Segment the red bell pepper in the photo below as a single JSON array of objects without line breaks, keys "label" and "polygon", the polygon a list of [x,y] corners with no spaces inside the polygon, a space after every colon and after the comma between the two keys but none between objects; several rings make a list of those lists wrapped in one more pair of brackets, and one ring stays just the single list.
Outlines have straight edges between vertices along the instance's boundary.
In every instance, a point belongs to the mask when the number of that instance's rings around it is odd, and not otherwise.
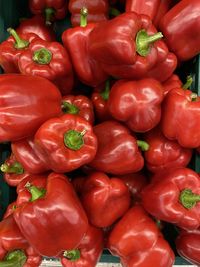
[{"label": "red bell pepper", "polygon": [[200,20],[200,15],[199,17],[200,9],[199,0],[183,0],[179,2],[167,12],[161,20],[159,25],[162,32],[165,37],[166,42],[170,50],[175,53],[180,61],[186,61],[192,58],[197,55],[200,51],[200,38],[199,34]]},{"label": "red bell pepper", "polygon": [[72,26],[79,26],[80,24],[80,11],[83,7],[88,9],[88,14],[87,19],[88,23],[97,22],[101,22],[107,20],[108,20],[109,7],[108,0],[95,0],[91,1],[77,0],[69,0],[68,8],[70,13],[71,13],[71,22]]},{"label": "red bell pepper", "polygon": [[16,31],[10,28],[9,27],[8,32],[12,35],[6,39],[8,40],[3,41],[0,45],[0,65],[3,69],[5,73],[19,73],[18,61],[19,57],[24,50],[26,50],[32,41],[39,39],[39,36],[33,33],[29,33],[18,35]]},{"label": "red bell pepper", "polygon": [[175,141],[167,139],[162,133],[159,127],[156,127],[150,131],[146,133],[145,133],[144,137],[145,141],[149,144],[149,148],[148,151],[144,152],[145,164],[148,170],[154,173],[156,173],[162,171],[167,171],[172,168],[181,167],[186,167],[189,163],[191,159],[192,155],[192,149],[184,148],[181,146]]},{"label": "red bell pepper", "polygon": [[127,211],[123,217],[115,224],[108,237],[107,247],[112,254],[121,258],[122,266],[127,267],[142,267],[149,266],[170,267],[173,265],[175,257],[173,252],[167,242],[163,238],[155,222],[149,216],[145,210],[139,205],[135,205]]},{"label": "red bell pepper", "polygon": [[87,97],[84,95],[67,95],[62,97],[62,108],[64,113],[67,114],[76,114],[83,118],[92,124],[94,123],[94,114],[92,101]]},{"label": "red bell pepper", "polygon": [[183,84],[178,75],[174,74],[172,74],[167,80],[162,83],[164,90],[164,96],[166,96],[169,91],[175,88],[181,88]]},{"label": "red bell pepper", "polygon": [[76,249],[70,251],[64,251],[63,255],[61,259],[62,266],[67,267],[95,267],[97,264],[103,251],[104,246],[103,231],[102,229],[94,227],[95,226],[90,225],[87,231],[80,244]]},{"label": "red bell pepper", "polygon": [[43,40],[38,40],[31,43],[28,48],[19,56],[18,65],[19,69],[22,74],[34,75],[46,78],[54,83],[60,90],[63,95],[69,94],[73,86],[73,74],[71,62],[68,54],[66,50],[63,45],[57,42],[47,42]]},{"label": "red bell pepper", "polygon": [[148,144],[143,141],[137,140],[135,136],[131,133],[127,127],[116,121],[112,120],[103,122],[94,126],[94,132],[97,137],[98,143],[98,147],[97,152],[94,159],[89,163],[89,166],[96,170],[116,175],[120,175],[137,172],[143,168],[144,164],[144,160],[141,153],[139,147],[144,150],[148,149]]},{"label": "red bell pepper", "polygon": [[45,122],[36,132],[34,141],[45,158],[46,158],[49,168],[56,172],[69,172],[76,169],[85,164],[89,163],[94,159],[97,149],[97,140],[96,136],[93,131],[91,124],[83,118],[79,116],[72,114],[66,114],[58,118],[53,118]]},{"label": "red bell pepper", "polygon": [[[106,227],[110,226],[120,218],[128,209],[130,205],[130,194],[128,188],[122,180],[116,177],[109,178],[105,173],[101,172],[93,172],[86,180],[83,185],[81,197],[81,202],[85,210],[89,220],[91,224],[97,227]],[[104,214],[104,216],[101,215]]]},{"label": "red bell pepper", "polygon": [[8,217],[12,214],[13,214],[14,210],[17,208],[16,203],[16,201],[15,201],[11,203],[7,206],[6,210],[3,215],[3,219],[7,218]]},{"label": "red bell pepper", "polygon": [[57,20],[64,19],[67,13],[68,8],[68,1],[66,0],[58,0],[54,1],[50,0],[29,0],[29,5],[30,11],[34,14],[45,14],[46,20],[46,24],[48,25],[52,23],[52,21]]},{"label": "red bell pepper", "polygon": [[153,23],[157,29],[158,27],[159,29],[159,25],[160,21],[165,14],[171,9],[174,4],[175,6],[175,1],[173,0],[160,0],[159,3],[159,7],[158,5],[157,11],[153,18]]},{"label": "red bell pepper", "polygon": [[[87,217],[75,192],[71,184],[68,180],[67,177],[61,174],[52,173],[48,176],[45,188],[39,188],[29,183],[26,186],[24,190],[28,190],[33,197],[25,203],[20,205],[13,213],[14,218],[22,233],[35,250],[39,252],[42,255],[51,257],[52,256],[59,256],[63,250],[71,250],[75,248],[79,245],[87,230],[88,226],[88,222]],[[18,192],[17,205],[20,200],[20,196],[24,191]]]},{"label": "red bell pepper", "polygon": [[22,34],[33,33],[37,35],[42,39],[49,42],[57,40],[56,39],[56,37],[52,27],[47,26],[45,23],[45,18],[41,15],[35,15],[33,17],[21,20],[19,25],[16,30],[17,33],[21,36]]},{"label": "red bell pepper", "polygon": [[178,236],[175,241],[176,245],[176,249],[178,253],[181,257],[185,259],[191,263],[196,265],[199,266],[200,264],[200,253],[199,249],[200,243],[200,229],[196,229],[198,230],[188,231],[182,230],[180,231]]},{"label": "red bell pepper", "polygon": [[65,30],[62,34],[62,41],[64,45],[68,51],[76,74],[79,80],[83,83],[87,85],[95,87],[107,80],[108,76],[101,68],[99,63],[90,55],[89,50],[89,36],[91,32],[92,32],[96,25],[95,23],[91,23],[87,25],[87,9],[81,9],[81,17],[80,26],[79,26]]},{"label": "red bell pepper", "polygon": [[132,131],[137,132],[145,132],[150,130],[156,126],[159,122],[161,117],[161,105],[163,98],[163,88],[161,83],[154,79],[150,79],[146,78],[141,80],[136,81],[126,80],[120,80],[114,84],[109,95],[108,106],[110,114],[116,119],[125,123]]},{"label": "red bell pepper", "polygon": [[158,10],[159,4],[160,4],[160,0],[126,0],[125,10],[126,12],[130,12],[130,11],[134,12],[138,14],[143,14],[149,16],[151,20],[153,20]]},{"label": "red bell pepper", "polygon": [[188,168],[180,168],[176,168],[170,169],[166,172],[162,172],[157,174],[156,179],[152,178],[152,182],[143,189],[142,194],[142,202],[144,207],[150,214],[159,219],[165,221],[172,223],[184,229],[192,230],[197,229],[200,225],[200,202],[200,176],[194,171]]},{"label": "red bell pepper", "polygon": [[41,77],[18,74],[2,74],[0,77],[0,96],[1,100],[0,111],[0,142],[14,141],[22,139],[33,135],[42,123],[52,117],[62,115],[61,106],[61,95],[59,91],[55,85],[46,79]]},{"label": "red bell pepper", "polygon": [[166,96],[163,102],[162,109],[162,113],[161,126],[163,134],[170,140],[177,140],[180,145],[187,148],[197,148],[200,144],[200,98],[197,94],[193,93],[189,90],[181,88],[175,88],[170,91]]},{"label": "red bell pepper", "polygon": [[21,233],[12,215],[11,215],[1,221],[0,224],[0,266],[4,266],[27,267],[35,267],[39,266],[42,261],[42,257],[30,246],[24,237]]}]

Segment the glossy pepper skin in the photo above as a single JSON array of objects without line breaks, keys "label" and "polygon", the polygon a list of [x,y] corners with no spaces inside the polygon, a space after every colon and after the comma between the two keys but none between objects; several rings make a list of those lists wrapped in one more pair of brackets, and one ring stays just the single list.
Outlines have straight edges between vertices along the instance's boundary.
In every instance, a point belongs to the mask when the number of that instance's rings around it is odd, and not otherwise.
[{"label": "glossy pepper skin", "polygon": [[175,6],[175,4],[174,0],[160,0],[159,3],[156,14],[154,15],[153,19],[153,23],[157,29],[159,29],[159,25],[160,21],[165,14],[171,9],[174,4]]},{"label": "glossy pepper skin", "polygon": [[[110,120],[98,124],[94,126],[94,132],[97,137],[98,146],[97,152],[94,159],[89,163],[89,166],[96,170],[116,175],[121,175],[130,173],[137,172],[142,169],[144,165],[144,161],[136,139],[131,133],[129,129],[120,123],[114,120]],[[126,158],[126,160],[123,159]]]},{"label": "glossy pepper skin", "polygon": [[38,39],[39,38],[37,34],[31,33],[26,33],[18,35],[15,30],[10,28],[8,31],[12,35],[6,39],[8,40],[3,41],[0,45],[0,65],[3,69],[5,74],[6,73],[19,73],[18,61],[19,57],[24,50],[28,49],[29,44],[33,41]]},{"label": "glossy pepper skin", "polygon": [[30,18],[25,19],[21,20],[19,25],[16,30],[19,35],[23,34],[32,33],[36,34],[37,35],[42,39],[46,41],[51,42],[56,40],[56,37],[52,27],[46,25],[44,16],[40,15],[35,15]]},{"label": "glossy pepper skin", "polygon": [[54,20],[57,20],[64,19],[67,13],[67,11],[68,1],[64,0],[59,0],[55,1],[49,0],[29,0],[29,7],[32,14],[44,14],[46,18],[46,23],[47,25],[51,24]]},{"label": "glossy pepper skin", "polygon": [[87,19],[88,23],[98,22],[99,23],[103,21],[108,20],[109,6],[108,0],[95,0],[91,1],[77,0],[69,0],[68,8],[70,13],[71,13],[71,23],[73,27],[75,26],[79,26],[80,24],[80,11],[83,7],[88,9],[88,14]]},{"label": "glossy pepper skin", "polygon": [[57,42],[49,42],[42,40],[37,41],[33,42],[29,45],[28,49],[21,54],[18,61],[18,65],[19,69],[22,74],[38,76],[43,77],[53,82],[60,90],[62,95],[69,94],[72,89],[74,81],[73,72],[71,62],[68,54],[66,50],[63,45]]},{"label": "glossy pepper skin", "polygon": [[177,251],[180,256],[185,259],[191,263],[196,265],[199,266],[200,264],[200,253],[199,249],[200,243],[200,230],[198,229],[193,231],[188,231],[182,230],[180,231],[178,236],[175,241]]},{"label": "glossy pepper skin", "polygon": [[170,91],[165,98],[163,102],[162,108],[162,112],[161,127],[163,133],[168,139],[172,140],[176,140],[182,146],[186,148],[197,148],[200,144],[200,97],[196,94],[189,90],[181,88],[175,88]]},{"label": "glossy pepper skin", "polygon": [[[128,209],[130,205],[130,196],[128,188],[123,181],[116,177],[109,178],[105,173],[99,172],[93,172],[86,180],[83,185],[83,189],[81,196],[81,201],[84,208],[87,214],[89,220],[91,224],[97,227],[106,227],[110,226],[122,216]],[[104,216],[100,215],[104,214]]]},{"label": "glossy pepper skin", "polygon": [[[62,251],[76,248],[80,243],[88,227],[88,222],[87,217],[77,196],[72,186],[67,177],[61,174],[51,173],[47,179],[45,188],[38,188],[30,184],[26,185],[25,190],[31,191],[32,198],[22,205],[17,208],[13,214],[16,222],[22,233],[35,250],[42,255],[49,256],[58,256]],[[20,199],[20,195],[20,194],[24,192],[18,193],[17,204]],[[31,225],[31,228],[28,228],[27,225]]]},{"label": "glossy pepper skin", "polygon": [[1,99],[0,104],[0,142],[13,141],[19,140],[30,136],[34,134],[41,124],[47,120],[52,117],[61,115],[61,95],[59,91],[55,85],[46,79],[41,77],[18,74],[2,74],[0,77],[0,95]]},{"label": "glossy pepper skin", "polygon": [[167,171],[172,168],[182,167],[186,167],[189,163],[191,159],[192,155],[192,149],[185,148],[179,145],[178,142],[171,140],[167,139],[162,133],[159,127],[156,127],[150,131],[146,133],[145,133],[144,137],[145,141],[149,144],[149,148],[148,151],[144,152],[144,154],[145,164],[148,170],[154,173],[156,173],[162,171]]},{"label": "glossy pepper skin", "polygon": [[152,176],[152,182],[147,186],[146,186],[142,192],[142,203],[145,209],[152,215],[158,219],[172,223],[184,229],[192,230],[197,229],[200,225],[199,212],[200,214],[200,206],[199,202],[200,198],[199,194],[200,192],[200,178],[198,174],[194,171],[188,168],[183,168],[179,167],[181,168],[169,169],[167,173],[165,172],[158,173],[155,179]]},{"label": "glossy pepper skin", "polygon": [[75,72],[79,80],[85,84],[93,87],[97,86],[107,80],[108,76],[101,68],[99,63],[90,55],[89,50],[89,36],[91,32],[92,32],[96,25],[95,23],[89,23],[87,26],[87,9],[82,9],[81,19],[80,26],[79,26],[65,30],[62,34],[62,40],[63,44],[69,53],[72,63]]},{"label": "glossy pepper skin", "polygon": [[29,267],[35,267],[39,266],[42,261],[42,257],[32,248],[24,237],[21,233],[12,215],[7,216],[9,217],[3,219],[0,223],[0,264],[3,266]]},{"label": "glossy pepper skin", "polygon": [[179,2],[167,12],[161,20],[159,25],[162,32],[165,37],[167,45],[171,51],[175,53],[179,60],[180,61],[186,61],[192,58],[197,55],[200,51],[200,38],[199,34],[200,20],[199,16],[200,10],[199,0],[184,0]]},{"label": "glossy pepper skin", "polygon": [[172,74],[167,80],[162,83],[164,91],[164,96],[166,96],[169,91],[175,88],[181,88],[183,84],[178,75],[174,74]]},{"label": "glossy pepper skin", "polygon": [[91,125],[94,124],[94,114],[92,101],[87,97],[84,95],[67,95],[62,97],[62,109],[65,114],[76,114],[81,117],[82,117],[89,122],[90,122]]},{"label": "glossy pepper skin", "polygon": [[137,204],[129,209],[119,221],[115,224],[108,237],[107,247],[112,254],[116,256],[119,256],[123,266],[129,267],[133,266],[142,267],[149,266],[170,267],[173,265],[175,257],[173,252],[167,242],[163,238],[155,222],[151,219],[147,213],[142,207],[143,206]]},{"label": "glossy pepper skin", "polygon": [[76,169],[90,162],[94,159],[97,149],[97,138],[94,132],[91,124],[83,118],[79,116],[72,114],[66,114],[57,118],[53,118],[45,122],[37,131],[35,135],[34,141],[43,155],[47,159],[48,165],[53,171],[62,173],[71,171]]},{"label": "glossy pepper skin", "polygon": [[130,129],[135,132],[145,132],[150,130],[156,126],[159,122],[161,118],[161,105],[163,98],[163,88],[161,83],[156,80],[152,79],[143,79],[138,81],[128,80],[119,80],[112,86],[108,102],[108,106],[110,114],[117,120],[124,122],[128,127]]},{"label": "glossy pepper skin", "polygon": [[91,225],[89,225],[88,229],[82,240],[80,244],[75,250],[69,251],[64,251],[63,255],[61,259],[62,266],[67,267],[95,267],[98,262],[103,251],[104,245],[103,230],[99,228],[97,228]]}]

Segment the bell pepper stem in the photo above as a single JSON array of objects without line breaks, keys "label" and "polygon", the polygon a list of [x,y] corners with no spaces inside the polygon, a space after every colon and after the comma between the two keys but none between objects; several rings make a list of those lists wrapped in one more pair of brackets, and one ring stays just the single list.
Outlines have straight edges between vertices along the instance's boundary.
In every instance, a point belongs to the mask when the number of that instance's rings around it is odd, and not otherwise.
[{"label": "bell pepper stem", "polygon": [[8,28],[7,31],[8,31],[11,36],[12,34],[12,36],[15,40],[14,48],[15,47],[17,49],[23,49],[29,46],[29,42],[27,40],[21,39],[15,30],[11,28]]},{"label": "bell pepper stem", "polygon": [[0,267],[23,267],[27,259],[27,258],[24,252],[20,250],[14,250],[16,251],[12,251],[8,253],[4,259],[5,260],[0,261]]},{"label": "bell pepper stem", "polygon": [[196,93],[191,93],[190,97],[192,102],[196,101],[198,96]]},{"label": "bell pepper stem", "polygon": [[78,114],[79,112],[79,108],[77,106],[70,103],[66,101],[62,101],[62,105],[61,106],[62,110],[64,113],[73,114]]},{"label": "bell pepper stem", "polygon": [[12,164],[3,163],[0,168],[2,172],[7,173],[19,174],[23,174],[24,170],[22,166],[19,162],[15,162]]},{"label": "bell pepper stem", "polygon": [[87,130],[85,130],[81,132],[79,132],[75,130],[70,130],[64,133],[64,142],[65,146],[72,150],[76,150],[75,151],[80,149],[84,144],[83,136],[85,135],[86,131]]},{"label": "bell pepper stem", "polygon": [[46,189],[42,188],[41,189],[33,185],[32,186],[30,182],[27,182],[25,186],[31,194],[30,202],[32,202],[40,198],[44,197],[46,193]]},{"label": "bell pepper stem", "polygon": [[149,144],[146,142],[142,140],[137,140],[137,144],[139,148],[143,151],[147,151],[149,148]]},{"label": "bell pepper stem", "polygon": [[183,89],[187,89],[191,86],[193,81],[192,76],[188,75],[190,76],[187,76],[187,78],[186,82],[182,87]]},{"label": "bell pepper stem", "polygon": [[200,201],[200,195],[198,194],[193,193],[191,189],[185,189],[181,191],[179,198],[180,203],[187,209],[190,209],[194,207],[197,203],[198,202]]},{"label": "bell pepper stem", "polygon": [[148,35],[148,32],[147,34],[146,30],[143,29],[139,31],[136,36],[136,49],[137,53],[141,56],[147,56],[150,52],[150,45],[158,40],[160,40],[163,36],[164,35],[160,32],[158,32],[152,35]]},{"label": "bell pepper stem", "polygon": [[105,84],[105,88],[100,94],[105,101],[107,101],[109,99],[110,89],[110,80],[107,80]]},{"label": "bell pepper stem", "polygon": [[45,21],[46,25],[51,25],[52,23],[52,18],[53,18],[55,13],[55,9],[53,8],[45,8],[45,12],[44,10],[45,16]]},{"label": "bell pepper stem", "polygon": [[80,15],[81,15],[80,20],[80,26],[83,27],[87,26],[87,21],[88,9],[86,7],[82,7],[84,8],[81,8]]},{"label": "bell pepper stem", "polygon": [[33,61],[39,64],[46,65],[50,63],[52,59],[52,55],[51,51],[45,48],[40,48],[42,49],[39,49],[35,51],[34,50],[33,58],[32,56]]},{"label": "bell pepper stem", "polygon": [[80,251],[77,249],[73,249],[75,250],[64,251],[63,256],[69,260],[71,261],[75,261],[79,259],[80,259]]},{"label": "bell pepper stem", "polygon": [[110,7],[109,10],[109,15],[112,17],[116,17],[122,13],[116,8],[112,7]]}]

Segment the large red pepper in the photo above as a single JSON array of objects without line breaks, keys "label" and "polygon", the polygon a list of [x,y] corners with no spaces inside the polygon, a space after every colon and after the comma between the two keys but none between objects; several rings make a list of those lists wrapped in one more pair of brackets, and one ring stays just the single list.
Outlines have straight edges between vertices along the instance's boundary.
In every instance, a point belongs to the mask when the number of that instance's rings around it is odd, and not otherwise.
[{"label": "large red pepper", "polygon": [[142,202],[145,209],[152,215],[161,220],[169,222],[174,224],[184,229],[192,230],[197,229],[200,225],[200,183],[200,176],[194,171],[188,168],[180,168],[176,168],[170,169],[166,172],[162,172],[156,175],[156,179],[152,178],[152,182],[143,189],[142,196]]},{"label": "large red pepper", "polygon": [[57,42],[49,42],[42,40],[36,40],[30,44],[28,48],[20,55],[18,62],[18,66],[21,73],[24,74],[38,76],[46,78],[54,83],[60,90],[63,95],[69,94],[72,88],[74,80],[71,62],[68,54],[66,50],[63,45]]},{"label": "large red pepper", "polygon": [[111,115],[117,120],[124,122],[132,131],[137,132],[145,132],[150,130],[156,126],[159,122],[161,117],[161,105],[163,98],[163,88],[161,83],[156,80],[147,78],[138,81],[134,81],[120,80],[114,84],[111,90],[109,97],[108,104],[108,108]]},{"label": "large red pepper", "polygon": [[98,143],[98,147],[97,152],[94,159],[89,164],[89,166],[96,170],[116,175],[120,175],[137,172],[143,168],[144,164],[144,160],[141,153],[139,146],[144,150],[148,149],[148,145],[144,142],[136,139],[135,135],[132,135],[129,129],[117,121],[112,120],[103,122],[94,126],[94,132],[97,137]]},{"label": "large red pepper", "polygon": [[81,17],[80,26],[79,26],[65,30],[62,35],[62,41],[64,45],[68,51],[76,74],[79,80],[85,84],[93,87],[97,86],[103,82],[107,80],[108,76],[101,68],[99,63],[90,55],[89,50],[89,36],[91,32],[92,32],[96,25],[95,23],[91,23],[87,25],[87,9],[81,9]]},{"label": "large red pepper", "polygon": [[70,13],[71,13],[71,22],[72,26],[79,26],[80,24],[80,10],[83,8],[87,8],[88,12],[88,14],[87,19],[88,23],[97,22],[101,22],[107,20],[108,20],[109,7],[108,0],[95,0],[91,1],[79,0],[69,0],[68,8]]},{"label": "large red pepper", "polygon": [[[93,172],[86,180],[83,185],[81,197],[81,201],[86,212],[89,220],[91,224],[97,227],[106,227],[110,226],[120,218],[128,209],[130,205],[130,196],[128,188],[122,180],[116,177],[109,178],[105,173],[99,172]],[[104,214],[104,216],[101,215]]]},{"label": "large red pepper", "polygon": [[162,171],[167,171],[172,168],[181,167],[186,167],[189,163],[191,159],[192,155],[192,149],[184,148],[181,146],[175,141],[167,139],[162,133],[159,127],[156,127],[150,131],[146,133],[145,133],[144,137],[145,141],[149,144],[149,148],[148,151],[144,152],[145,164],[148,170],[154,173],[156,173]]},{"label": "large red pepper", "polygon": [[1,99],[0,112],[0,142],[13,141],[19,140],[34,134],[41,124],[51,117],[58,116],[62,114],[61,107],[61,95],[59,91],[55,85],[46,79],[41,77],[18,74],[2,74],[0,77],[0,95]]},{"label": "large red pepper", "polygon": [[90,123],[83,118],[77,115],[71,114],[66,114],[58,118],[53,118],[45,122],[37,131],[35,135],[35,142],[39,149],[46,159],[48,164],[49,168],[56,172],[68,172],[76,169],[85,164],[89,163],[94,159],[97,149],[97,139],[92,127]]},{"label": "large red pepper", "polygon": [[94,114],[92,101],[87,97],[84,95],[67,95],[62,97],[62,108],[64,113],[67,114],[76,114],[83,118],[92,124],[94,123]]},{"label": "large red pepper", "polygon": [[95,267],[97,264],[103,251],[104,245],[103,230],[99,228],[97,228],[91,225],[89,225],[88,229],[82,240],[80,244],[76,249],[70,251],[64,251],[63,255],[61,259],[62,266],[67,267]]},{"label": "large red pepper", "polygon": [[57,20],[64,19],[67,13],[68,8],[68,1],[66,0],[58,0],[54,1],[50,0],[29,0],[29,5],[30,11],[34,14],[44,14],[46,18],[46,24],[51,24],[52,21]]},{"label": "large red pepper", "polygon": [[20,34],[20,37],[14,29],[8,28],[9,33],[13,36],[8,37],[8,39],[4,41],[0,44],[0,65],[3,69],[5,73],[19,73],[18,61],[19,57],[24,50],[28,49],[28,47],[32,41],[39,39],[39,36],[33,33]]},{"label": "large red pepper", "polygon": [[56,36],[54,32],[52,27],[47,26],[45,23],[45,18],[41,15],[35,15],[33,17],[21,20],[19,25],[16,30],[19,35],[21,36],[21,34],[33,33],[37,35],[42,39],[49,42],[54,41],[56,40]]},{"label": "large red pepper", "polygon": [[[45,188],[39,188],[28,182],[24,190],[29,190],[32,196],[31,199],[17,207],[13,214],[16,222],[22,233],[35,250],[42,255],[49,256],[58,256],[65,250],[72,250],[78,246],[87,231],[88,225],[87,217],[73,188],[67,177],[61,174],[51,173],[47,179]],[[24,191],[18,192],[17,205],[20,200],[20,196]]]},{"label": "large red pepper", "polygon": [[159,25],[162,32],[165,37],[168,46],[170,50],[174,52],[180,61],[185,61],[190,59],[197,55],[200,51],[200,38],[199,34],[200,20],[200,15],[199,17],[200,9],[199,0],[181,0],[173,7],[167,12],[161,20]]},{"label": "large red pepper", "polygon": [[120,257],[122,266],[127,267],[142,267],[149,266],[170,267],[173,265],[175,258],[174,254],[167,241],[165,241],[156,224],[149,216],[143,208],[139,205],[135,205],[127,211],[123,217],[115,224],[108,237],[107,247],[112,254]]},{"label": "large red pepper", "polygon": [[176,249],[178,253],[181,257],[185,259],[191,263],[196,265],[199,266],[200,264],[200,253],[199,249],[200,245],[200,229],[199,229],[192,231],[188,231],[182,230],[180,231],[178,236],[175,241],[176,245]]},{"label": "large red pepper", "polygon": [[4,266],[27,267],[38,267],[42,261],[42,257],[32,248],[24,237],[21,233],[12,215],[11,215],[1,221],[0,224],[0,266]]}]

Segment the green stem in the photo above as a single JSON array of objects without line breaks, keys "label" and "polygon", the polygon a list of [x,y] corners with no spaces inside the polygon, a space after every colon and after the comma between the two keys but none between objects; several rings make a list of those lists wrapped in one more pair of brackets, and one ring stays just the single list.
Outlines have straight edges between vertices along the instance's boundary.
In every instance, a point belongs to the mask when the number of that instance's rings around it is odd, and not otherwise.
[{"label": "green stem", "polygon": [[105,101],[107,101],[109,99],[110,89],[110,80],[107,80],[105,84],[105,88],[100,94]]},{"label": "green stem", "polygon": [[79,108],[77,106],[70,103],[66,101],[63,101],[61,106],[62,110],[64,113],[73,114],[78,114],[79,112]]},{"label": "green stem", "polygon": [[152,35],[148,35],[148,32],[147,34],[146,30],[143,29],[139,31],[136,36],[136,50],[139,55],[143,56],[147,56],[150,52],[150,45],[158,40],[160,40],[163,36],[164,35],[160,32],[158,32]]},{"label": "green stem", "polygon": [[14,250],[16,251],[9,252],[6,256],[4,260],[0,261],[0,267],[20,267],[24,266],[25,262],[26,262],[27,258],[24,252],[20,250]]},{"label": "green stem", "polygon": [[40,48],[42,49],[39,49],[35,51],[34,50],[33,58],[32,56],[33,61],[34,61],[39,64],[46,65],[50,63],[52,59],[52,55],[51,51],[45,48]]},{"label": "green stem", "polygon": [[190,97],[192,102],[196,101],[198,96],[196,93],[191,93]]},{"label": "green stem", "polygon": [[113,7],[110,7],[109,10],[109,15],[112,17],[116,17],[122,13],[117,9]]},{"label": "green stem", "polygon": [[75,261],[79,259],[80,259],[80,255],[81,257],[80,252],[78,249],[73,249],[75,250],[65,251],[64,250],[63,256],[69,260],[71,261]]},{"label": "green stem", "polygon": [[192,76],[188,75],[190,76],[187,76],[187,78],[186,82],[182,87],[183,89],[187,89],[191,86],[193,81]]},{"label": "green stem", "polygon": [[45,12],[44,10],[45,15],[45,19],[46,25],[51,25],[53,17],[54,17],[55,13],[55,9],[53,8],[45,8]]},{"label": "green stem", "polygon": [[19,162],[15,162],[11,164],[9,164],[5,163],[1,165],[0,170],[5,173],[21,174],[23,174],[24,170],[22,166]]},{"label": "green stem", "polygon": [[79,132],[75,130],[70,130],[64,133],[64,142],[65,146],[72,150],[76,150],[75,151],[80,149],[84,144],[84,142],[83,137],[86,131],[80,132]]},{"label": "green stem", "polygon": [[83,27],[87,26],[87,21],[88,9],[86,7],[82,7],[84,8],[81,8],[80,15],[81,15],[80,20],[80,26]]},{"label": "green stem", "polygon": [[198,202],[200,201],[200,195],[193,193],[191,189],[185,189],[181,191],[179,198],[179,200],[183,206],[187,209],[190,209],[194,207],[197,203]]},{"label": "green stem", "polygon": [[31,185],[28,181],[25,186],[31,194],[30,202],[32,202],[40,198],[44,197],[46,193],[46,189],[42,188],[40,189],[37,187],[33,185]]},{"label": "green stem", "polygon": [[11,36],[12,34],[12,36],[15,40],[14,48],[15,47],[17,49],[23,49],[29,46],[29,42],[26,40],[21,39],[15,30],[11,28],[8,28],[7,31],[8,31]]},{"label": "green stem", "polygon": [[147,151],[149,148],[149,144],[146,142],[141,140],[137,140],[137,144],[139,148],[143,151]]}]

